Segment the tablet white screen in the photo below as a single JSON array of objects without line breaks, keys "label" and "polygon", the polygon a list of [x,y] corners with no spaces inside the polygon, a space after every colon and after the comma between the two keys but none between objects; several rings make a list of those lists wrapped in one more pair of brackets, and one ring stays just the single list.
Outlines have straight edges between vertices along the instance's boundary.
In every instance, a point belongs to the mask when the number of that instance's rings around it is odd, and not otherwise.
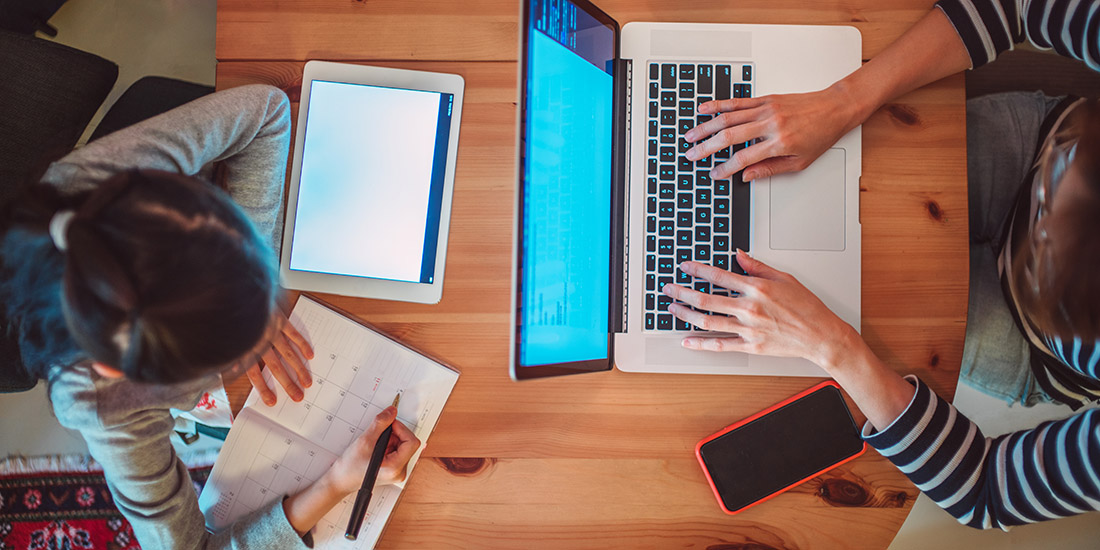
[{"label": "tablet white screen", "polygon": [[433,279],[453,95],[444,93],[312,80],[310,91],[290,259],[290,270],[346,275],[412,282],[431,283]]}]

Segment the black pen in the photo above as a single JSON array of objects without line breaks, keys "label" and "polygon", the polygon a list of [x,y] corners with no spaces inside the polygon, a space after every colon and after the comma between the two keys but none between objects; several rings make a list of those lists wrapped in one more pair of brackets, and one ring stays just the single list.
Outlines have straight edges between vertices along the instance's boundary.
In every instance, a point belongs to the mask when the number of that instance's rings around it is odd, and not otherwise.
[{"label": "black pen", "polygon": [[[372,497],[372,493],[382,461],[384,457],[392,431],[392,423],[380,435],[375,445],[361,486],[357,494],[345,534],[346,540],[356,540],[364,520],[367,508]],[[395,397],[392,406],[397,408],[401,395],[400,391]]]}]

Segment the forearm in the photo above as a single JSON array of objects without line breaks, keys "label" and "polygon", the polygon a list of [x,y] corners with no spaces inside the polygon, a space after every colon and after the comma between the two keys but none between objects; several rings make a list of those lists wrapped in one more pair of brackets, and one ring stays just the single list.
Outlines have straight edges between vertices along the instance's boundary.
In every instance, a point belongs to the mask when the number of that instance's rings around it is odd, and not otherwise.
[{"label": "forearm", "polygon": [[969,68],[971,63],[967,50],[951,22],[940,9],[934,8],[888,47],[850,75],[839,81],[827,90],[839,97],[838,104],[847,106],[849,121],[848,131],[861,124],[883,105],[894,98],[920,87]]},{"label": "forearm", "polygon": [[350,493],[338,489],[331,479],[329,475],[325,475],[302,491],[290,496],[283,501],[283,507],[287,518],[292,527],[301,535],[311,530],[324,515]]},{"label": "forearm", "polygon": [[845,324],[843,335],[827,348],[822,357],[814,360],[840,384],[876,429],[885,429],[906,410],[914,395],[915,388],[897,373],[885,365],[870,349],[855,330]]}]

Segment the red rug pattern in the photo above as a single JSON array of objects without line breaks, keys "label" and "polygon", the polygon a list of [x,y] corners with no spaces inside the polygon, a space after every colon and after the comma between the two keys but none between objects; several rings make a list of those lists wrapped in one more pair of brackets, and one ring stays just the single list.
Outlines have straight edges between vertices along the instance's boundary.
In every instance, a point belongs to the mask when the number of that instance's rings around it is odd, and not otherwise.
[{"label": "red rug pattern", "polygon": [[[0,550],[133,550],[141,548],[134,539],[131,527],[114,505],[102,473],[72,472],[30,474],[0,475]],[[210,467],[192,469],[190,473],[198,493],[205,483],[211,471]]]}]

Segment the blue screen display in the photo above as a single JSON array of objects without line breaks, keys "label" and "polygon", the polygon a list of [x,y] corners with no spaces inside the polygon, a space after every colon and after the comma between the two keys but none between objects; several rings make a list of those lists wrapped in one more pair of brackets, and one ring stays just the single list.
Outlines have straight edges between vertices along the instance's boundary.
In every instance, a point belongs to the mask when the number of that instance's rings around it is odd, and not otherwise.
[{"label": "blue screen display", "polygon": [[565,0],[532,0],[527,48],[526,119],[523,213],[523,243],[520,366],[533,366],[608,358],[613,88],[612,65],[615,53],[615,32]]}]

